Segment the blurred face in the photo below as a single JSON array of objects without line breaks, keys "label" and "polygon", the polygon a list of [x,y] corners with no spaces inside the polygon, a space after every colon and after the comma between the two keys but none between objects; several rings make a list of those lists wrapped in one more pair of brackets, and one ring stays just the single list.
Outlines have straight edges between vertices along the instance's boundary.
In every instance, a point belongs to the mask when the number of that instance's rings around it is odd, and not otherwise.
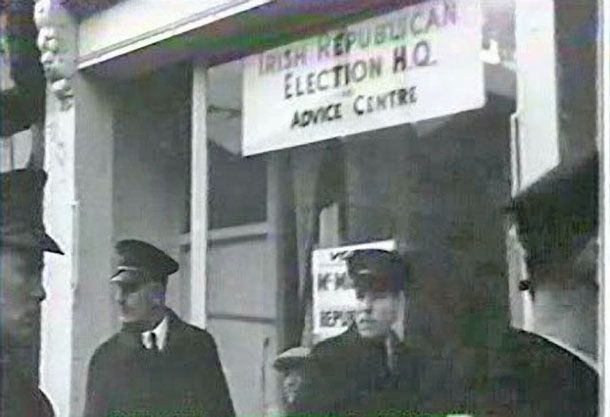
[{"label": "blurred face", "polygon": [[41,281],[41,272],[43,264],[42,252],[35,250],[22,250],[11,248],[0,248],[0,302],[1,310],[0,319],[2,335],[2,342],[9,345],[11,350],[16,349],[25,350],[34,348],[38,344],[40,328],[40,303],[45,299],[46,294]]},{"label": "blurred face", "polygon": [[355,319],[357,329],[361,337],[366,338],[381,338],[389,335],[392,325],[396,320],[398,315],[399,301],[398,295],[391,292],[363,291],[357,291],[357,297],[358,303],[356,308]]},{"label": "blurred face", "polygon": [[299,368],[295,368],[290,370],[285,374],[283,382],[283,392],[285,401],[289,404],[291,404],[295,402],[298,393],[302,382],[302,370]]},{"label": "blurred face", "polygon": [[[119,318],[124,324],[140,322],[144,322],[156,319],[160,310],[164,308],[164,289],[162,284],[156,282],[134,283],[120,282],[113,283],[114,289],[114,297],[119,307]],[[125,271],[120,274],[128,274],[133,273],[132,271]]]}]

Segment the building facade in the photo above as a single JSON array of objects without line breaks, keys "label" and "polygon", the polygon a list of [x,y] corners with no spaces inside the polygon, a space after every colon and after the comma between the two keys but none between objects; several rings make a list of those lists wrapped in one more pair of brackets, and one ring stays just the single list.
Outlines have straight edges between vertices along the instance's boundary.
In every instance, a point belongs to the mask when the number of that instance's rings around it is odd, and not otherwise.
[{"label": "building facade", "polygon": [[[535,295],[521,290],[529,279],[514,223],[505,211],[513,200],[558,166],[572,166],[599,152],[595,87],[597,72],[597,2],[591,0],[574,6],[551,0],[534,2],[474,1],[473,37],[457,37],[456,32],[443,33],[465,2],[445,0],[360,2],[345,0],[322,1],[222,0],[207,2],[37,0],[35,16],[48,83],[45,130],[45,167],[49,174],[45,205],[45,222],[68,256],[46,260],[45,281],[50,293],[43,314],[41,379],[60,416],[79,416],[83,408],[87,365],[92,351],[118,327],[109,285],[114,241],[138,237],[154,243],[180,260],[180,271],[170,279],[169,303],[184,319],[210,330],[216,339],[238,415],[266,415],[279,409],[278,376],[270,365],[277,354],[288,347],[316,342],[312,324],[311,252],[316,249],[392,239],[411,262],[414,280],[404,335],[436,349],[459,349],[494,343],[495,330],[511,324],[546,336],[597,363],[598,283],[594,280],[540,280]],[[307,131],[305,116],[291,104],[329,87],[339,72],[317,68],[317,77],[305,63],[304,76],[297,81],[298,53],[289,58],[288,47],[317,42],[317,50],[340,55],[358,43],[367,27],[386,27],[389,46],[378,46],[395,69],[409,59],[431,68],[409,72],[423,87],[430,86],[427,103],[394,116],[363,118],[334,131],[329,101],[324,109],[328,127]],[[439,29],[433,40],[446,56],[469,58],[432,65],[426,50],[405,41],[404,57],[392,42],[402,36],[386,26],[396,16],[410,16],[410,26],[401,27],[406,38]],[[351,61],[351,81],[358,80],[366,62],[369,78],[360,85],[389,82],[364,52]],[[353,101],[354,112],[385,111],[391,98]],[[271,95],[279,81],[283,101],[275,104]],[[407,104],[409,91],[395,94],[397,103]],[[287,114],[292,127],[280,128]]]}]

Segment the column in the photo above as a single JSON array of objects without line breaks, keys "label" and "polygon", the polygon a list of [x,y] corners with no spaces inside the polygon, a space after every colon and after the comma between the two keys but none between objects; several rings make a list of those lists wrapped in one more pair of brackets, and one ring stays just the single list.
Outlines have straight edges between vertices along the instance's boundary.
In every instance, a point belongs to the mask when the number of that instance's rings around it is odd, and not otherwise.
[{"label": "column", "polygon": [[112,128],[109,102],[102,87],[96,82],[78,75],[73,78],[74,101],[69,109],[63,111],[56,97],[50,96],[47,112],[46,139],[46,169],[49,175],[45,197],[45,221],[50,234],[56,238],[66,253],[65,257],[49,257],[43,274],[50,295],[43,311],[42,360],[42,385],[53,401],[58,416],[78,416],[82,411],[88,361],[95,348],[113,332],[112,303],[108,278],[111,272],[112,244]]},{"label": "column", "polygon": [[113,332],[111,295],[108,280],[111,271],[112,239],[112,156],[113,149],[110,90],[99,81],[75,72],[77,23],[58,2],[51,0],[39,0],[35,7],[35,20],[39,30],[38,45],[41,50],[48,86],[45,132],[45,168],[49,175],[45,196],[44,217],[49,233],[57,239],[66,254],[63,258],[47,256],[43,279],[47,287],[48,299],[43,307],[41,365],[41,385],[51,399],[57,416],[80,416],[83,410],[87,365],[93,350]]},{"label": "column", "polygon": [[191,259],[191,300],[190,304],[191,310],[190,320],[192,324],[204,328],[206,324],[206,288],[207,284],[206,275],[207,236],[208,228],[208,204],[207,200],[208,178],[207,131],[207,68],[204,62],[195,62],[193,67],[192,100],[191,177]]}]

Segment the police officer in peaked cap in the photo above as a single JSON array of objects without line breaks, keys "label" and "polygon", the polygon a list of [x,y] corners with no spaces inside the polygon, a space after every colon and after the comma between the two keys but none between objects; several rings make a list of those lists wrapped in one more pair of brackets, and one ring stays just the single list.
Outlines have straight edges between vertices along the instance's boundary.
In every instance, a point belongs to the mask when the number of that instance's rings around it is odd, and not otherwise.
[{"label": "police officer in peaked cap", "polygon": [[401,297],[405,291],[408,274],[407,266],[398,252],[373,249],[351,251],[346,257],[349,277],[353,283],[358,301],[352,325],[343,333],[320,342],[313,347],[304,376],[304,385],[311,388],[311,392],[302,392],[303,400],[299,413],[329,413],[339,415],[363,415],[387,411],[391,409],[406,410],[411,409],[412,391],[412,380],[408,362],[410,353],[391,328],[400,315]]},{"label": "police officer in peaked cap", "polygon": [[99,347],[90,360],[88,375],[85,417],[103,417],[119,415],[192,416],[230,417],[235,414],[227,383],[220,362],[215,341],[207,331],[188,324],[178,317],[165,303],[166,288],[169,277],[180,269],[178,263],[159,248],[141,240],[129,239],[116,243],[117,266],[110,280],[119,310],[122,329]]},{"label": "police officer in peaked cap", "polygon": [[0,330],[2,337],[0,348],[0,415],[6,417],[53,416],[53,410],[47,397],[38,387],[38,374],[37,370],[40,334],[40,304],[46,296],[41,277],[44,252],[63,254],[59,246],[45,231],[42,216],[43,189],[47,178],[44,171],[33,169],[20,169],[1,174],[0,226]]},{"label": "police officer in peaked cap", "polygon": [[354,315],[354,322],[344,333],[321,342],[313,347],[305,378],[305,385],[313,388],[311,394],[307,392],[300,412],[342,415],[425,415],[469,414],[475,410],[466,393],[469,376],[459,360],[417,345],[409,339],[409,322],[405,323],[406,335],[404,341],[395,333],[393,324],[403,316],[403,301],[409,301],[410,267],[399,252],[376,249],[363,249],[350,252],[346,258],[349,276],[352,280],[358,301]]}]

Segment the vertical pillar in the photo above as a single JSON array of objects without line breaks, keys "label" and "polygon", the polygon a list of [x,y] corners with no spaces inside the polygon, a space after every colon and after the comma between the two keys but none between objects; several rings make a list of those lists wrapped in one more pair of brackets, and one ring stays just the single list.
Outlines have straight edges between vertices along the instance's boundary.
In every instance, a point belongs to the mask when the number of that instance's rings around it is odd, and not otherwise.
[{"label": "vertical pillar", "polygon": [[295,219],[294,210],[290,209],[294,206],[290,171],[290,165],[287,152],[277,152],[267,155],[267,221],[269,230],[268,237],[269,254],[274,258],[269,270],[276,275],[277,289],[277,321],[278,325],[277,342],[278,348],[281,350],[299,343],[301,335],[299,329],[299,311],[298,304],[293,301],[298,299],[299,283],[299,274],[296,260],[297,254],[295,234]]},{"label": "vertical pillar", "polygon": [[[554,0],[544,0],[536,2],[515,2],[515,31],[517,71],[517,99],[516,126],[517,156],[520,169],[520,178],[516,179],[522,188],[526,188],[559,163],[560,157],[557,87],[556,60],[556,52],[554,34],[555,27]],[[542,90],[546,94],[538,94]]]},{"label": "vertical pillar", "polygon": [[45,198],[45,221],[51,234],[57,238],[66,254],[63,258],[48,259],[44,275],[49,292],[49,299],[43,311],[43,325],[41,363],[43,387],[54,403],[57,416],[80,416],[83,409],[87,366],[94,349],[113,332],[112,303],[108,281],[111,271],[113,225],[112,220],[112,179],[113,153],[111,104],[104,88],[94,80],[87,80],[78,73],[73,80],[74,101],[69,108],[64,108],[56,96],[50,96],[47,110],[46,143],[47,150],[45,163],[49,176]]},{"label": "vertical pillar", "polygon": [[[266,269],[272,276],[276,283],[276,345],[278,352],[269,352],[272,358],[280,351],[299,343],[301,334],[295,330],[300,330],[298,303],[293,302],[298,299],[299,276],[296,260],[297,256],[296,252],[295,227],[292,197],[292,186],[288,152],[275,152],[266,156],[267,168],[267,220],[268,228],[267,243],[270,262],[270,267]],[[264,411],[265,415],[277,414],[281,400],[280,396],[282,380],[270,366],[272,359],[265,364],[268,373]]]},{"label": "vertical pillar", "polygon": [[74,112],[60,113],[56,101],[49,96],[46,112],[45,147],[45,169],[49,175],[45,191],[44,220],[48,231],[58,242],[65,254],[61,257],[45,256],[45,267],[43,273],[43,279],[48,295],[42,309],[41,346],[41,385],[52,401],[56,414],[69,416],[71,407],[70,390],[72,383],[71,367],[72,357],[72,327],[74,294],[73,285],[76,278],[76,271],[74,235],[74,221],[76,205],[74,183]]},{"label": "vertical pillar", "polygon": [[[610,235],[610,188],[608,179],[610,175],[610,154],[608,150],[608,138],[610,138],[610,114],[607,98],[610,91],[610,59],[597,59],[597,84],[598,88],[597,105],[599,146],[601,150],[601,158],[603,170],[603,177],[600,204],[601,208],[600,231],[600,255],[598,261],[598,280],[600,287],[599,302],[599,330],[598,342],[600,363],[600,405],[599,416],[610,417],[610,406],[608,402],[610,398],[610,368],[607,363],[610,356],[610,343],[606,343],[607,337],[610,333],[610,307],[610,287],[607,280],[610,262],[610,250],[608,250],[608,243]],[[605,22],[597,33],[598,51],[598,57],[608,57],[610,53],[610,43],[606,41],[610,38],[610,26],[606,23],[610,21],[610,1],[598,0],[598,22]]]},{"label": "vertical pillar", "polygon": [[206,275],[207,238],[208,226],[208,204],[207,199],[208,191],[207,117],[207,68],[204,62],[195,62],[193,69],[192,94],[192,125],[191,152],[192,156],[191,163],[191,238],[191,313],[190,322],[200,327],[206,327],[206,288],[207,284]]},{"label": "vertical pillar", "polygon": [[65,253],[64,257],[53,257],[45,255],[45,268],[43,272],[43,279],[48,295],[42,309],[40,366],[40,384],[50,398],[57,415],[70,416],[73,412],[71,395],[74,384],[72,378],[75,289],[78,273],[76,234],[78,229],[77,204],[75,181],[76,112],[72,100],[65,100],[52,93],[54,84],[58,79],[65,85],[69,85],[67,79],[73,74],[77,24],[56,0],[37,0],[34,10],[34,21],[38,30],[37,45],[40,50],[47,83],[47,97],[44,135],[45,145],[44,166],[49,175],[45,191],[44,208],[44,221],[49,232],[59,243]]}]

